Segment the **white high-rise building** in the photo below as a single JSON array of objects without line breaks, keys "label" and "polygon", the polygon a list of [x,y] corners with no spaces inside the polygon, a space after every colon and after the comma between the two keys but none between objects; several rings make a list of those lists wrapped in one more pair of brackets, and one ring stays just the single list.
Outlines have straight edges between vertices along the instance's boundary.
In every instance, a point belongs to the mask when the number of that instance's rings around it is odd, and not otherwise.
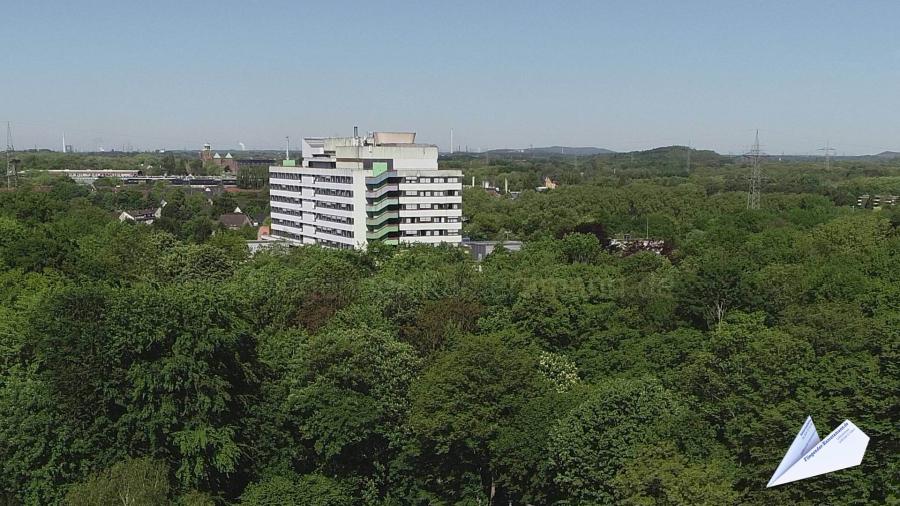
[{"label": "white high-rise building", "polygon": [[460,244],[462,223],[462,171],[438,169],[438,149],[435,145],[415,143],[415,133],[376,132],[365,137],[329,138],[305,138],[302,142],[302,165],[297,167],[292,160],[286,160],[282,166],[270,166],[269,173],[272,235],[295,242],[342,248],[365,248],[369,241],[379,240],[389,244],[412,243],[439,243]]}]

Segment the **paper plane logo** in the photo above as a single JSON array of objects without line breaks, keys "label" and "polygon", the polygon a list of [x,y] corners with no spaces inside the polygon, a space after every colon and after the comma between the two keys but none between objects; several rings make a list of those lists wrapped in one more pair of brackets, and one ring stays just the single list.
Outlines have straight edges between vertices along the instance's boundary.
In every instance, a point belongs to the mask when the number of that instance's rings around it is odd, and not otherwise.
[{"label": "paper plane logo", "polygon": [[820,439],[811,417],[808,417],[767,485],[767,488],[859,465],[862,460],[870,438],[848,419],[842,423],[824,439]]}]

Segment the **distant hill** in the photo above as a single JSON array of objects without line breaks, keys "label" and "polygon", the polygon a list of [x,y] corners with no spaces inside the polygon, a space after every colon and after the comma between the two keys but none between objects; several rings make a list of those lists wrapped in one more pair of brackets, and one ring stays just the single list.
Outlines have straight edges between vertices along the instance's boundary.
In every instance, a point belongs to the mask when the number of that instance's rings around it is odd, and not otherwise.
[{"label": "distant hill", "polygon": [[877,158],[889,159],[900,158],[900,152],[894,151],[884,151],[873,156]]},{"label": "distant hill", "polygon": [[518,149],[496,149],[488,151],[488,153],[495,154],[503,154],[520,153],[546,155],[560,155],[583,156],[589,156],[603,154],[612,154],[616,152],[605,148],[590,147],[548,146],[550,147],[541,147]]}]

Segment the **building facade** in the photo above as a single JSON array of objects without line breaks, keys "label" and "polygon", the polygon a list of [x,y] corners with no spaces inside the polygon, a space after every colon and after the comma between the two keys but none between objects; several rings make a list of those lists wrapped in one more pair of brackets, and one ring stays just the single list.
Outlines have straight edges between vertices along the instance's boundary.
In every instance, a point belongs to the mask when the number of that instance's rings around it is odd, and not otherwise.
[{"label": "building facade", "polygon": [[365,137],[331,138],[307,138],[302,141],[302,165],[297,167],[292,160],[285,160],[283,165],[269,167],[270,200],[273,236],[299,243],[341,248],[365,248],[368,242],[378,240],[388,244],[417,243],[458,245],[462,239],[462,173],[458,170],[440,170],[437,163],[438,149],[435,145],[415,144],[415,133],[376,132]]},{"label": "building facade", "polygon": [[209,143],[205,143],[200,153],[200,160],[204,163],[210,163],[222,168],[225,171],[236,174],[245,169],[261,169],[262,177],[265,177],[266,166],[267,167],[277,162],[273,159],[255,158],[241,158],[236,160],[229,151],[224,157],[217,152],[213,152],[212,147]]},{"label": "building facade", "polygon": [[224,158],[217,151],[213,154],[211,145],[207,143],[208,144],[204,144],[203,149],[200,153],[201,162],[214,164],[226,171],[237,173],[238,169],[238,164],[229,151]]}]

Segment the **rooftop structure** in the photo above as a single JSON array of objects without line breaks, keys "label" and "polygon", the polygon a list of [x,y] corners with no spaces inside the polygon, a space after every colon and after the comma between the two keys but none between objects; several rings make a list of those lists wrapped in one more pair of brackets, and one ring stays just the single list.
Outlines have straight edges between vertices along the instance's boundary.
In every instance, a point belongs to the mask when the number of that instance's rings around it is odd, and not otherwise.
[{"label": "rooftop structure", "polygon": [[162,210],[167,203],[163,200],[158,207],[140,209],[124,210],[119,214],[119,218],[120,222],[130,221],[137,223],[151,225],[153,222],[161,217]]},{"label": "rooftop structure", "polygon": [[513,252],[521,251],[523,244],[521,241],[513,240],[502,241],[478,240],[471,240],[465,239],[462,243],[463,247],[468,249],[473,259],[480,262],[498,248]]},{"label": "rooftop structure", "polygon": [[138,209],[122,211],[119,216],[119,220],[123,222],[126,221],[131,221],[143,224],[151,224],[161,216],[161,208],[148,208],[144,209]]},{"label": "rooftop structure", "polygon": [[231,213],[223,213],[218,219],[218,223],[229,229],[235,230],[247,226],[252,226],[252,220],[246,215],[240,212],[233,212]]}]

